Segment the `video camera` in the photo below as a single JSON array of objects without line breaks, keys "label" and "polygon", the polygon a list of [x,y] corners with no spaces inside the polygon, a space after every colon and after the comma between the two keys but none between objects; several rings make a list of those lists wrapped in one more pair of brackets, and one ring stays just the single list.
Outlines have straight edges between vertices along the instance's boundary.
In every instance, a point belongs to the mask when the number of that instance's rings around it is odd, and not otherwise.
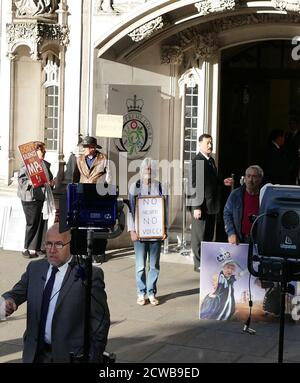
[{"label": "video camera", "polygon": [[[77,276],[84,281],[85,291],[85,307],[83,355],[76,357],[70,355],[72,362],[85,362],[89,360],[91,298],[92,284],[92,255],[96,254],[94,248],[97,242],[101,244],[104,240],[117,237],[123,232],[125,225],[125,216],[123,210],[124,202],[129,205],[127,200],[118,199],[118,187],[106,184],[93,184],[73,183],[67,185],[67,191],[60,201],[60,232],[71,230],[71,253],[76,256],[79,265]],[[102,358],[104,363],[114,363],[116,359],[115,354],[104,351]],[[85,267],[80,266],[81,261]]]},{"label": "video camera", "polygon": [[71,228],[77,227],[78,228],[113,228],[116,224],[118,208],[117,203],[118,192],[117,187],[114,194],[107,193],[104,195],[99,195],[97,191],[97,184],[86,184],[81,183],[77,184],[69,184],[67,190],[67,225]]},{"label": "video camera", "polygon": [[268,185],[263,195],[260,208],[260,213],[265,214],[257,221],[257,243],[259,253],[267,256],[276,257],[291,258],[295,259],[300,258],[300,186],[292,186]]},{"label": "video camera", "polygon": [[128,201],[118,198],[118,186],[107,185],[106,189],[101,184],[101,193],[99,193],[99,184],[70,183],[67,187],[67,191],[60,201],[60,232],[71,230],[72,237],[71,242],[71,251],[73,254],[82,255],[87,253],[87,231],[93,231],[93,239],[110,239],[115,238],[121,234],[125,227],[125,216],[123,211],[124,203],[128,205]]},{"label": "video camera", "polygon": [[[300,186],[271,185],[265,185],[261,192],[261,200],[259,214],[254,221],[252,225],[248,253],[248,268],[250,273],[258,278],[264,283],[272,281],[277,283],[277,291],[273,290],[274,301],[276,305],[280,304],[280,320],[278,354],[278,362],[282,364],[283,360],[284,330],[286,298],[287,293],[294,295],[295,291],[294,286],[288,282],[300,280]],[[254,250],[255,242],[257,245],[257,254],[254,254]],[[247,330],[250,320],[250,316],[245,327]],[[257,235],[254,239],[254,233],[257,228]]]},{"label": "video camera", "polygon": [[[266,185],[264,192],[261,199],[259,214],[256,218],[253,224],[252,235],[256,231],[256,239],[252,238],[249,246],[248,263],[248,267],[249,271],[252,275],[257,276],[262,280],[267,280],[277,282],[282,280],[283,266],[283,262],[285,265],[285,271],[287,280],[292,281],[300,280],[300,186]],[[253,255],[253,251],[254,241],[257,245],[257,255]],[[258,263],[258,269],[254,270],[253,263]],[[257,223],[256,230],[253,230]]]}]

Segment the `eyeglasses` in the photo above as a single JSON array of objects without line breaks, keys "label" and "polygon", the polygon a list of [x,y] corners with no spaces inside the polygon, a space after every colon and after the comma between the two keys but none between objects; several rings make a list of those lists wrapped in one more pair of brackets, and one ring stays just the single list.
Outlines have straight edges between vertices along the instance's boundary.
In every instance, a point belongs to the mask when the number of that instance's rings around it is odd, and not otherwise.
[{"label": "eyeglasses", "polygon": [[45,241],[45,246],[47,249],[51,249],[52,247],[52,246],[56,249],[60,250],[65,246],[71,242],[72,241],[70,241],[66,243],[59,242],[55,242],[47,241],[46,243]]}]

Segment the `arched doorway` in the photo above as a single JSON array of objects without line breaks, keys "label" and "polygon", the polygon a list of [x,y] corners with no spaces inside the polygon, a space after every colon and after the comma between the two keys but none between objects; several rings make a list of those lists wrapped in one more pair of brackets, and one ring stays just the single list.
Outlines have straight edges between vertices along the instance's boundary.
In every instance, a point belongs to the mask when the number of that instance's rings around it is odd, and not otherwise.
[{"label": "arched doorway", "polygon": [[294,47],[289,40],[267,40],[269,41],[256,42],[237,46],[223,51],[221,63],[221,92],[220,115],[219,167],[224,174],[234,173],[238,182],[247,166],[255,163],[263,165],[264,151],[269,132],[273,129],[281,129],[288,130],[289,114],[300,114],[300,62],[293,60],[291,54]]},{"label": "arched doorway", "polygon": [[[240,179],[247,167],[252,164],[258,164],[263,167],[265,158],[264,154],[269,133],[273,129],[282,129],[288,132],[289,117],[292,113],[300,116],[300,62],[293,60],[291,40],[265,40],[236,46],[222,51],[221,62],[221,83],[219,145],[219,169],[224,176],[229,176],[232,172],[235,176],[235,187],[240,186]],[[217,240],[226,240],[221,212],[219,219],[217,234]],[[231,190],[223,190],[222,205],[224,205]]]}]

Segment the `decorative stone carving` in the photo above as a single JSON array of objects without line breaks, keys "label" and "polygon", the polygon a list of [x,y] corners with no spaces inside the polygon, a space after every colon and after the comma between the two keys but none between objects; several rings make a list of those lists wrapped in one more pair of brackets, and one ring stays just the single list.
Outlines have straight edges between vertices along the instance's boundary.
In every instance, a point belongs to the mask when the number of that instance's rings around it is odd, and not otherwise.
[{"label": "decorative stone carving", "polygon": [[45,81],[43,85],[45,87],[53,85],[58,85],[59,81],[59,70],[58,59],[54,56],[51,57],[51,55],[47,57],[46,62],[46,63],[43,68],[45,76]]},{"label": "decorative stone carving", "polygon": [[45,17],[56,17],[55,12],[59,7],[60,0],[13,0],[16,7],[16,17],[20,18],[29,17],[33,17],[42,15]]},{"label": "decorative stone carving", "polygon": [[114,0],[97,0],[96,5],[96,13],[102,12],[107,13],[115,12],[114,11]]},{"label": "decorative stone carving", "polygon": [[300,4],[299,0],[271,0],[273,7],[281,11],[291,11],[300,12]]},{"label": "decorative stone carving", "polygon": [[30,53],[33,60],[38,60],[40,55],[40,50],[42,46],[45,41],[56,41],[60,45],[66,47],[69,43],[69,28],[66,26],[62,26],[54,24],[49,24],[38,22],[27,22],[18,22],[10,24],[7,24],[6,33],[7,31],[8,55],[14,54],[18,46],[23,45],[27,45],[30,49]]},{"label": "decorative stone carving", "polygon": [[282,10],[286,10],[287,6],[287,1],[276,0],[272,0],[272,1],[274,8],[284,11]]},{"label": "decorative stone carving", "polygon": [[296,14],[280,15],[282,14],[253,14],[249,15],[244,15],[230,16],[214,20],[210,22],[205,30],[200,26],[200,27],[195,26],[187,29],[177,34],[177,40],[175,44],[185,50],[189,48],[189,46],[193,46],[196,44],[198,36],[212,32],[217,33],[247,25],[259,24],[276,23],[291,23],[300,24],[300,16]]},{"label": "decorative stone carving", "polygon": [[164,24],[162,16],[160,16],[148,22],[136,29],[127,35],[134,41],[137,42],[149,37],[156,31],[162,28],[163,28]]},{"label": "decorative stone carving", "polygon": [[181,65],[183,61],[183,52],[181,48],[182,47],[177,46],[173,45],[175,46],[162,46],[161,53],[161,63],[164,64],[170,64]]},{"label": "decorative stone carving", "polygon": [[108,13],[117,16],[117,15],[130,12],[135,8],[153,0],[130,0],[126,1],[122,0],[95,0],[94,13],[95,15],[100,16],[106,16],[107,14]]},{"label": "decorative stone carving", "polygon": [[235,8],[238,2],[238,0],[203,0],[195,4],[196,9],[197,8],[200,15],[203,16],[213,12],[220,12],[228,10],[231,10]]},{"label": "decorative stone carving", "polygon": [[35,4],[33,0],[15,0],[14,3],[16,7],[16,16],[18,17],[31,16],[35,13],[37,9]]},{"label": "decorative stone carving", "polygon": [[239,27],[246,25],[258,24],[275,23],[296,23],[296,24],[300,23],[300,17],[296,14],[281,15],[271,14],[252,14],[250,15],[243,15],[232,17],[228,17],[218,20],[214,20],[211,24],[211,29],[215,32],[219,32]]},{"label": "decorative stone carving", "polygon": [[180,93],[180,97],[183,97],[185,92],[185,85],[189,88],[194,88],[196,85],[201,83],[201,77],[200,73],[201,73],[199,69],[195,67],[190,67],[179,79],[178,81]]},{"label": "decorative stone carving", "polygon": [[212,12],[211,7],[211,1],[209,0],[204,0],[204,1],[196,3],[195,2],[195,7],[196,7],[200,15],[206,15]]},{"label": "decorative stone carving", "polygon": [[197,59],[199,58],[205,60],[209,60],[213,58],[217,53],[219,48],[218,46],[217,37],[216,33],[207,33],[199,35],[198,35],[194,45],[195,55]]},{"label": "decorative stone carving", "polygon": [[200,25],[188,28],[172,37],[172,43],[175,46],[165,45],[162,49],[162,63],[179,63],[183,65],[187,64],[187,67],[196,66],[196,62],[200,59],[205,60],[209,60],[213,59],[219,48],[218,45],[218,33],[228,30],[248,25],[259,24],[266,24],[270,23],[280,25],[280,23],[291,23],[300,25],[300,15],[295,13],[286,15],[278,14],[258,14],[229,16],[214,20],[209,23],[205,29]]}]

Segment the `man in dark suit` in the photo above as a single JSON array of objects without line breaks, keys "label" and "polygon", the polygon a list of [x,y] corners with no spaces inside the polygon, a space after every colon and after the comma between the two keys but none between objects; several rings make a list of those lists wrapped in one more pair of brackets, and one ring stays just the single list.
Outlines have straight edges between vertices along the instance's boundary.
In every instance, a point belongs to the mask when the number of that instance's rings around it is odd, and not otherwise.
[{"label": "man in dark suit", "polygon": [[275,129],[270,132],[269,141],[265,152],[264,167],[264,171],[265,175],[264,182],[267,183],[286,185],[290,184],[290,180],[291,168],[292,164],[289,162],[285,152],[284,153],[283,147],[285,143],[285,137],[283,129]]},{"label": "man in dark suit", "polygon": [[[202,134],[198,139],[199,151],[192,161],[192,186],[195,191],[203,188],[203,192],[196,193],[196,198],[192,198],[191,206],[192,220],[192,226],[191,243],[194,259],[194,270],[199,272],[201,254],[200,251],[201,241],[213,241],[216,214],[219,212],[220,206],[220,186],[222,185],[214,160],[211,156],[213,147],[213,143],[211,135],[207,134]],[[232,178],[226,178],[223,183],[227,186],[231,186],[233,181]]]},{"label": "man in dark suit", "polygon": [[289,130],[286,134],[284,148],[283,148],[288,159],[290,164],[290,179],[289,184],[293,185],[295,184],[299,184],[299,180],[300,158],[299,156],[300,152],[300,136],[299,119],[297,115],[291,115],[289,121]]},{"label": "man in dark suit", "polygon": [[[54,224],[47,232],[45,247],[47,252],[47,258],[30,262],[25,273],[11,291],[4,293],[6,316],[10,315],[17,310],[18,306],[27,301],[27,326],[24,336],[23,363],[70,363],[70,352],[77,356],[82,355],[84,342],[85,296],[85,289],[81,277],[82,271],[74,258],[70,253],[70,245],[71,237],[69,231],[60,233],[58,224]],[[105,289],[103,271],[99,268],[93,267],[92,279],[90,327],[90,362],[100,362],[105,349],[110,323],[110,318]]]}]

